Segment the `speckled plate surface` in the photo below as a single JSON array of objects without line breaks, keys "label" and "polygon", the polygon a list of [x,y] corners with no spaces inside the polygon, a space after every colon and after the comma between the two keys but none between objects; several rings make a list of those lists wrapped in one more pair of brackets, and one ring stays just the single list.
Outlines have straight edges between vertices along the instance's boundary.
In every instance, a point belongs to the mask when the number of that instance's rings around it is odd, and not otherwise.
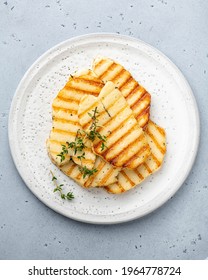
[{"label": "speckled plate surface", "polygon": [[[157,208],[167,201],[181,186],[191,169],[197,152],[199,136],[199,120],[197,106],[191,90],[186,80],[176,66],[160,52],[144,42],[129,37],[112,34],[92,34],[70,39],[49,50],[32,65],[23,78],[18,87],[11,106],[9,122],[9,141],[13,159],[20,174],[28,187],[41,201],[56,211],[66,216],[80,221],[103,224],[124,222],[144,216]],[[151,119],[166,130],[167,136],[167,153],[162,169],[134,189],[121,195],[110,195],[102,189],[95,189],[87,190],[80,187],[62,173],[53,165],[48,157],[45,143],[51,127],[51,104],[53,99],[66,82],[69,76],[79,69],[91,67],[92,59],[98,55],[107,56],[116,60],[129,70],[133,75],[152,95],[151,114]],[[54,185],[51,181],[50,170],[53,170],[60,183],[64,183],[64,191],[74,191],[75,199],[71,202],[60,199],[59,195],[53,192]]]}]

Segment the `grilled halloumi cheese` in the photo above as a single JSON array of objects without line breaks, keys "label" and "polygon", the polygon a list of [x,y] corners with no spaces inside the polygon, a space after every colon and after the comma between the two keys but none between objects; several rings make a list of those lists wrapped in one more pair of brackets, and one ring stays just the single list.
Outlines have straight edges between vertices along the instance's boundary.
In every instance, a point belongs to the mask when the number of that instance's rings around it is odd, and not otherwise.
[{"label": "grilled halloumi cheese", "polygon": [[146,135],[149,144],[151,148],[151,153],[144,163],[134,170],[124,169],[119,172],[118,178],[118,182],[111,185],[105,187],[106,190],[111,193],[116,194],[122,193],[127,191],[133,188],[159,169],[161,167],[166,151],[166,137],[164,129],[160,127],[153,122],[149,121],[146,131]]},{"label": "grilled halloumi cheese", "polygon": [[106,83],[108,81],[112,81],[119,89],[127,101],[131,108],[136,119],[137,119],[139,126],[145,129],[147,125],[149,120],[150,110],[151,97],[145,88],[141,86],[123,66],[108,58],[100,58],[94,60],[93,66],[93,70],[98,77]]},{"label": "grilled halloumi cheese", "polygon": [[[53,101],[52,106],[52,116],[53,121],[49,139],[47,141],[47,146],[49,155],[58,166],[64,165],[66,163],[70,160],[70,157],[73,157],[73,160],[79,165],[81,160],[76,157],[80,155],[80,151],[74,156],[74,152],[71,148],[66,155],[65,153],[65,159],[61,161],[61,157],[57,155],[62,152],[62,145],[66,145],[66,142],[74,142],[78,131],[81,127],[77,115],[79,104],[80,99],[85,95],[89,95],[98,96],[101,90],[104,85],[102,81],[97,78],[90,70],[86,70],[78,75],[72,76],[70,78],[62,90],[61,90]],[[96,157],[91,149],[91,144],[89,140],[84,144],[87,146],[84,150],[86,158],[82,159],[82,164],[86,166],[87,168],[92,169],[94,165]]]},{"label": "grilled halloumi cheese", "polygon": [[[104,160],[112,164],[113,166],[134,169],[144,162],[150,153],[150,148],[142,128],[140,128],[129,106],[124,97],[118,89],[116,89],[114,83],[110,82],[107,82],[97,98],[93,96],[84,96],[80,101],[78,113],[79,121],[84,130],[89,131],[92,126],[93,121],[92,117],[96,110],[97,113],[96,118],[97,126],[98,126],[97,130],[101,136],[106,136],[106,144],[100,138],[96,138],[92,145],[94,152],[104,158]],[[103,144],[107,145],[104,149]]]},{"label": "grilled halloumi cheese", "polygon": [[87,188],[94,187],[102,187],[105,185],[110,185],[118,181],[117,177],[120,170],[120,168],[115,168],[111,165],[103,160],[101,157],[97,156],[96,159],[94,167],[98,170],[92,176],[83,178],[83,174],[80,171],[79,166],[72,161],[70,161],[64,165],[60,167],[60,170],[64,172],[64,173],[75,181],[80,185],[83,187]]}]

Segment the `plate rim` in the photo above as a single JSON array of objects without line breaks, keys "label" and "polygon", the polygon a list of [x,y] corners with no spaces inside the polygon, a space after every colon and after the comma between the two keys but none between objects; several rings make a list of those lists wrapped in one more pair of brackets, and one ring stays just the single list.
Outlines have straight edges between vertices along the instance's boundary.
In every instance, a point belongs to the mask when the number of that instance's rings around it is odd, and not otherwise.
[{"label": "plate rim", "polygon": [[[141,218],[149,214],[159,208],[167,202],[179,189],[181,187],[188,176],[194,164],[197,154],[199,146],[200,134],[200,122],[199,111],[196,100],[190,85],[184,75],[180,70],[173,62],[169,57],[164,54],[156,48],[140,39],[133,37],[125,35],[114,33],[103,32],[99,33],[90,33],[69,38],[55,45],[47,50],[35,60],[32,64],[26,71],[19,83],[14,93],[10,107],[8,122],[8,135],[10,151],[12,156],[13,161],[18,172],[24,182],[31,192],[43,203],[48,207],[54,211],[68,218],[81,222],[93,224],[115,224],[127,222]],[[188,166],[185,172],[175,188],[168,192],[164,199],[161,199],[159,203],[155,203],[151,209],[145,211],[145,213],[140,214],[136,212],[135,214],[130,217],[120,218],[116,220],[99,220],[100,216],[96,216],[96,219],[90,219],[89,214],[87,219],[78,217],[70,216],[70,214],[63,213],[60,209],[56,207],[52,207],[48,201],[43,199],[42,197],[35,193],[30,185],[30,182],[25,178],[23,173],[18,163],[18,157],[15,153],[15,149],[12,144],[13,143],[12,134],[12,119],[14,112],[15,107],[18,97],[18,93],[28,76],[28,75],[39,62],[50,53],[53,53],[55,50],[63,45],[68,44],[79,41],[85,39],[89,39],[97,36],[106,37],[112,37],[124,40],[131,41],[144,45],[151,49],[156,53],[157,53],[168,62],[168,63],[175,71],[183,81],[187,91],[190,95],[193,106],[192,110],[194,113],[195,125],[194,129],[195,133],[195,137],[192,145],[193,149],[191,160],[189,159]],[[85,216],[84,212],[82,216]]]}]

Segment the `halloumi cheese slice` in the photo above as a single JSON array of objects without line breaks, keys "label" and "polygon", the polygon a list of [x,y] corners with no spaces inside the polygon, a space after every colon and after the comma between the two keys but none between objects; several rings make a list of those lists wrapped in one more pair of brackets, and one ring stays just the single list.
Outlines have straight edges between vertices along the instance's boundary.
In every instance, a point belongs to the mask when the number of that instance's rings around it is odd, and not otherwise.
[{"label": "halloumi cheese slice", "polygon": [[116,89],[114,83],[110,82],[107,82],[97,98],[93,96],[85,96],[81,99],[78,111],[79,121],[83,128],[85,130],[89,132],[92,126],[92,117],[96,110],[97,130],[101,136],[105,136],[106,138],[105,148],[103,148],[103,141],[97,138],[95,140],[92,144],[94,152],[104,158],[104,160],[117,167],[123,167],[134,169],[144,162],[150,153],[150,148],[142,128],[140,128],[129,106],[124,97],[118,89]]},{"label": "halloumi cheese slice", "polygon": [[83,179],[83,175],[80,171],[79,166],[72,161],[70,161],[66,164],[60,167],[60,170],[64,172],[64,173],[75,181],[81,186],[86,188],[95,187],[102,187],[105,185],[110,185],[114,183],[118,180],[117,177],[120,170],[120,168],[115,168],[111,165],[103,160],[101,157],[97,156],[96,159],[94,167],[98,170],[91,177],[87,176]]},{"label": "halloumi cheese slice", "polygon": [[104,188],[109,192],[115,194],[119,194],[127,191],[133,188],[139,184],[149,176],[155,172],[161,167],[166,151],[166,139],[165,130],[157,125],[153,121],[149,121],[146,131],[146,135],[149,144],[151,148],[151,153],[144,163],[134,170],[124,169],[119,172],[118,178],[118,182],[117,182]]},{"label": "halloumi cheese slice", "polygon": [[93,70],[98,77],[106,83],[108,81],[112,81],[119,89],[127,101],[131,108],[136,119],[137,119],[139,126],[145,129],[148,123],[150,114],[150,109],[151,97],[149,93],[145,88],[141,86],[123,66],[117,63],[111,59],[103,57],[105,58],[99,58],[94,60],[93,66]]},{"label": "halloumi cheese slice", "polygon": [[[61,161],[61,157],[57,156],[62,152],[62,145],[66,145],[66,142],[74,142],[79,129],[82,129],[79,123],[77,114],[80,100],[84,95],[89,95],[98,96],[101,90],[104,85],[102,81],[95,76],[90,70],[86,70],[78,75],[72,76],[70,78],[62,90],[61,90],[53,101],[52,106],[52,129],[49,138],[47,142],[48,153],[55,163],[59,166],[63,165],[69,161],[71,156],[78,165],[81,160],[76,157],[83,153],[79,151],[75,156],[73,149],[69,149],[68,154],[65,155],[65,159]],[[86,166],[87,168],[92,169],[94,165],[96,157],[92,151],[90,141],[86,141],[85,144],[87,147],[82,151],[85,152],[85,158],[82,160],[82,164]]]}]

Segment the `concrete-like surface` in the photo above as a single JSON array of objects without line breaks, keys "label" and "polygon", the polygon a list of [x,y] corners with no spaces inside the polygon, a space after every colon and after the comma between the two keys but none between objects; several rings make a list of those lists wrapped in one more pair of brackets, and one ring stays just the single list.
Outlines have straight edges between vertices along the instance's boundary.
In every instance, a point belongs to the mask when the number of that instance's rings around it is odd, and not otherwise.
[{"label": "concrete-like surface", "polygon": [[[0,2],[0,155],[0,259],[205,259],[208,255],[208,151],[207,145],[208,133],[208,27],[208,2],[204,0],[199,1],[189,0],[147,0],[143,1],[129,0],[92,0],[88,1],[82,0],[71,1],[65,0],[41,0],[31,1],[5,0]],[[64,40],[71,37],[92,32],[113,32],[133,36],[149,43],[163,52],[180,68],[191,85],[199,107],[201,122],[201,137],[198,155],[191,173],[182,187],[172,199],[162,207],[153,213],[142,219],[125,224],[109,226],[98,226],[80,223],[66,218],[54,212],[39,201],[29,190],[20,177],[13,163],[10,153],[7,134],[7,127],[10,104],[16,88],[23,75],[30,65],[47,49]]]}]

